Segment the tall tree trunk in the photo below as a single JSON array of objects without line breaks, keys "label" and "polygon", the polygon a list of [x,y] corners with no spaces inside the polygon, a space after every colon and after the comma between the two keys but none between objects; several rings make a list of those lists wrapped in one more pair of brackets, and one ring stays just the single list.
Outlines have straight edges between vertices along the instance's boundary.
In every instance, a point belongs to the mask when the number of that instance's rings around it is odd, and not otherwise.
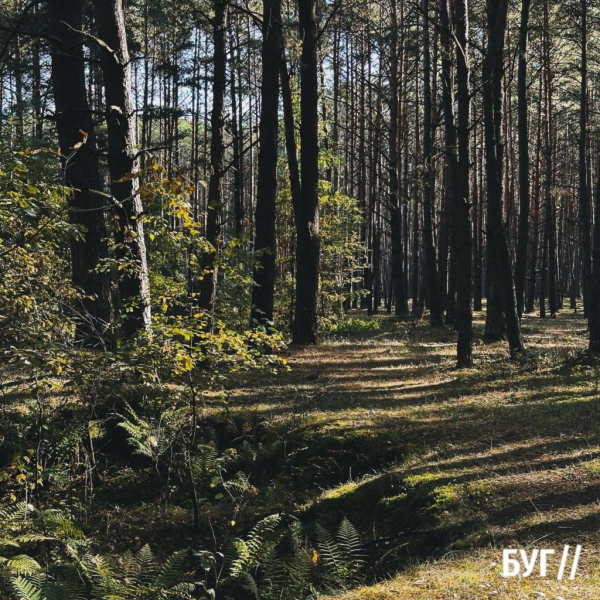
[{"label": "tall tree trunk", "polygon": [[519,319],[523,315],[529,238],[530,206],[529,157],[527,78],[527,56],[528,24],[531,0],[522,0],[519,36],[518,87],[518,137],[519,159],[519,210],[517,244],[515,267],[515,287]]},{"label": "tall tree trunk", "polygon": [[293,342],[301,345],[316,344],[318,340],[317,306],[320,260],[318,193],[319,172],[318,165],[319,154],[318,131],[318,73],[317,50],[318,35],[316,16],[316,0],[299,0],[299,13],[302,43],[301,68],[301,91],[300,102],[301,120],[300,131],[301,153],[301,204],[294,207],[297,233],[296,288],[295,315],[293,329]]},{"label": "tall tree trunk", "polygon": [[472,251],[471,228],[469,215],[470,207],[469,171],[470,159],[469,137],[470,119],[469,67],[468,60],[468,13],[467,0],[454,0],[457,53],[457,60],[458,152],[457,195],[455,201],[455,207],[457,263],[457,309],[456,328],[458,332],[457,359],[458,366],[469,368],[473,365],[472,352]]},{"label": "tall tree trunk", "polygon": [[[589,279],[589,348],[590,352],[597,355],[600,354],[600,173],[599,171],[595,195],[595,215],[593,237],[593,267],[591,275]],[[575,282],[571,283],[573,289],[572,294],[575,295]]]},{"label": "tall tree trunk", "polygon": [[519,319],[517,313],[514,280],[503,214],[503,151],[500,137],[501,127],[502,79],[504,64],[504,40],[507,22],[508,0],[487,0],[488,26],[488,44],[482,67],[484,124],[486,159],[487,201],[488,276],[490,280],[486,325],[486,338],[497,339],[502,330],[502,320],[506,318],[506,332],[512,354],[523,350]]},{"label": "tall tree trunk", "polygon": [[[381,238],[382,234],[378,217],[381,211],[381,207],[379,190],[380,180],[382,125],[383,121],[382,110],[382,95],[378,94],[375,110],[375,121],[370,143],[371,152],[370,163],[370,175],[368,217],[370,225],[370,246],[372,254],[372,265],[367,263],[364,270],[364,276],[365,284],[371,292],[368,296],[367,309],[369,314],[377,312],[378,308],[377,300],[379,291],[379,276],[381,269],[381,253],[382,249]],[[382,72],[380,72],[378,85],[381,86]]]},{"label": "tall tree trunk", "polygon": [[263,7],[262,83],[261,88],[262,102],[259,132],[260,144],[258,159],[258,175],[256,205],[256,230],[254,248],[257,255],[254,271],[254,286],[252,292],[252,322],[267,324],[273,320],[273,315],[276,257],[276,236],[275,229],[277,182],[278,138],[279,71],[281,62],[281,0],[264,0]]},{"label": "tall tree trunk", "polygon": [[[286,153],[288,166],[292,204],[294,211],[294,225],[296,222],[296,207],[300,207],[302,201],[301,196],[300,173],[297,153],[293,101],[290,82],[290,77],[286,63],[285,54],[282,53],[280,65],[280,79],[283,110]],[[292,277],[292,284],[290,288],[291,295],[289,304],[290,308],[290,317],[289,315],[290,328],[293,329],[294,321],[295,286],[294,287],[295,266],[294,243],[290,240],[290,269]]]},{"label": "tall tree trunk", "polygon": [[478,181],[479,163],[479,155],[477,149],[477,125],[474,128],[473,153],[473,202],[474,206],[473,225],[473,239],[474,243],[473,262],[473,307],[475,311],[482,311],[482,298],[483,294],[482,285],[482,258],[483,250],[482,246],[483,212],[483,195],[480,191],[480,182],[484,179],[480,176]]},{"label": "tall tree trunk", "polygon": [[230,40],[230,49],[232,60],[230,67],[230,89],[231,111],[231,127],[233,150],[233,193],[234,215],[234,229],[236,238],[242,238],[244,221],[243,187],[244,183],[243,178],[243,160],[242,149],[243,121],[238,121],[238,110],[237,103],[238,97],[236,83],[236,72],[233,36]]},{"label": "tall tree trunk", "polygon": [[[587,287],[592,265],[591,260],[590,221],[587,157],[588,137],[588,122],[587,109],[588,105],[587,78],[587,37],[587,0],[581,0],[581,68],[579,131],[578,145],[579,171],[579,205],[580,239],[582,259],[582,267],[584,314],[589,317],[588,306],[589,296]],[[544,11],[549,10],[545,4]]]},{"label": "tall tree trunk", "polygon": [[549,259],[548,272],[549,289],[548,293],[550,316],[555,317],[558,311],[557,290],[557,259],[556,236],[556,218],[554,202],[550,197],[549,215],[550,214],[548,246]]},{"label": "tall tree trunk", "polygon": [[525,313],[532,313],[534,309],[536,290],[539,241],[540,187],[540,169],[542,142],[542,108],[543,78],[540,77],[538,97],[539,97],[537,120],[537,134],[535,158],[533,187],[532,191],[533,195],[532,225],[533,232],[531,246],[531,254],[529,262],[529,275],[527,279],[527,285],[525,303]]},{"label": "tall tree trunk", "polygon": [[222,206],[222,181],[224,173],[224,137],[227,58],[226,47],[227,12],[227,0],[214,0],[213,35],[214,66],[212,94],[210,161],[210,176],[208,188],[206,230],[206,239],[213,248],[208,251],[204,252],[201,263],[201,279],[199,287],[199,306],[205,310],[214,309],[216,300],[216,293],[218,274],[218,267],[216,259],[221,232]]},{"label": "tall tree trunk", "polygon": [[[440,293],[442,304],[447,293],[446,323],[454,325],[456,317],[456,305],[455,300],[457,267],[456,257],[458,238],[456,212],[460,192],[459,187],[459,176],[457,152],[457,134],[454,111],[454,92],[452,67],[454,54],[452,50],[448,4],[448,0],[439,0],[440,28],[440,37],[442,45],[442,104],[444,116],[444,135],[445,171],[443,175],[445,182],[445,206],[441,216],[443,226],[441,235],[439,268],[440,282]],[[450,246],[450,284],[448,293],[446,289],[448,272],[448,246]]]},{"label": "tall tree trunk", "polygon": [[542,247],[542,259],[540,271],[539,302],[539,310],[540,318],[546,318],[546,302],[548,277],[547,276],[549,231],[550,218],[548,210],[548,206],[546,203],[545,212],[546,210],[545,220],[545,224]]},{"label": "tall tree trunk", "polygon": [[114,226],[118,260],[130,263],[123,271],[119,283],[119,290],[126,317],[123,322],[123,333],[128,337],[140,330],[150,328],[150,288],[142,216],[143,208],[139,190],[139,162],[136,155],[137,134],[135,126],[134,106],[131,94],[131,65],[125,28],[125,14],[123,8],[123,0],[95,0],[95,7],[99,38],[107,45],[102,47],[102,68],[106,98],[106,119],[108,130],[108,160],[114,206]]},{"label": "tall tree trunk", "polygon": [[408,308],[404,286],[402,239],[402,207],[400,199],[398,180],[398,171],[399,167],[398,152],[399,143],[398,132],[399,83],[398,78],[399,71],[398,50],[398,25],[396,0],[392,0],[392,17],[390,42],[390,110],[389,147],[389,177],[391,245],[391,252],[392,284],[396,298],[395,313],[396,317],[406,317],[408,313]]},{"label": "tall tree trunk", "polygon": [[553,108],[553,77],[551,67],[551,59],[548,2],[544,4],[544,50],[543,67],[546,84],[545,92],[546,114],[546,121],[544,130],[545,136],[545,179],[544,184],[545,220],[545,246],[547,270],[546,279],[547,292],[549,303],[550,316],[555,316],[557,310],[556,293],[556,253],[555,228],[552,193],[553,183],[553,145],[554,139],[552,106]]},{"label": "tall tree trunk", "polygon": [[436,255],[433,237],[433,198],[435,181],[432,162],[433,158],[432,151],[432,103],[431,80],[430,40],[429,29],[429,0],[422,0],[423,56],[424,99],[423,97],[424,115],[423,146],[424,179],[423,218],[424,267],[430,311],[430,322],[433,327],[443,327],[439,289]]},{"label": "tall tree trunk", "polygon": [[79,0],[58,0],[49,4],[52,31],[62,44],[55,42],[52,47],[52,80],[54,95],[56,122],[63,164],[65,185],[69,187],[69,222],[82,230],[82,236],[73,236],[70,241],[73,286],[82,292],[82,313],[77,324],[77,338],[87,344],[95,345],[101,341],[105,330],[111,319],[111,299],[110,278],[108,273],[95,271],[99,264],[108,257],[107,234],[104,211],[105,205],[103,198],[92,192],[101,190],[94,126],[86,93],[82,38],[77,32],[82,29],[82,6]]},{"label": "tall tree trunk", "polygon": [[122,0],[95,0],[95,7],[98,32],[101,39],[107,46],[102,49],[102,66],[106,97],[109,152],[109,166],[114,207],[114,226],[118,260],[130,262],[129,268],[124,270],[119,281],[121,301],[126,311],[122,330],[127,337],[140,330],[149,328],[151,323],[150,293],[144,231],[142,216],[143,208],[139,190],[139,164],[136,154],[137,134],[135,126],[134,109],[131,93],[131,65],[128,51],[123,4]]},{"label": "tall tree trunk", "polygon": [[280,62],[280,78],[284,119],[285,141],[290,183],[291,194],[293,207],[301,206],[301,195],[300,172],[296,144],[293,100],[291,91],[290,78],[285,58],[283,55]]}]

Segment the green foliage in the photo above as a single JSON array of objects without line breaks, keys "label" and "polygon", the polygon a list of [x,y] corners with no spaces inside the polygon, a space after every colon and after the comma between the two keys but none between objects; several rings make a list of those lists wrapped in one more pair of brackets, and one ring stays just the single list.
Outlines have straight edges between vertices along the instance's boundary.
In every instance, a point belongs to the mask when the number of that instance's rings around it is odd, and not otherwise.
[{"label": "green foliage", "polygon": [[332,590],[353,587],[361,581],[361,573],[366,563],[366,554],[359,533],[348,519],[344,517],[335,536],[328,531],[317,522],[315,532],[318,550],[321,562],[321,568],[326,575],[328,583]]},{"label": "green foliage", "polygon": [[84,234],[68,223],[65,194],[62,186],[42,182],[51,181],[49,159],[55,163],[57,158],[46,151],[0,154],[0,270],[2,274],[0,281],[0,334],[5,341],[3,350],[13,360],[27,361],[40,360],[48,353],[48,346],[65,341],[72,333],[70,307],[77,303],[77,294],[69,284],[69,264],[67,258],[69,236],[80,236]]},{"label": "green foliage", "polygon": [[[148,544],[136,552],[127,551],[118,558],[108,559],[92,551],[92,541],[85,538],[68,513],[53,510],[42,511],[24,503],[18,503],[0,512],[0,592],[8,600],[53,600],[57,598],[100,600],[108,599],[121,600],[146,599],[237,598],[239,590],[245,590],[258,600],[275,600],[281,598],[296,600],[313,598],[319,589],[333,591],[359,582],[365,563],[364,550],[357,530],[344,518],[335,536],[316,524],[316,549],[311,549],[300,523],[289,515],[274,514],[256,523],[244,537],[237,537],[230,541],[224,554],[205,550],[190,554],[187,550],[173,552],[164,562],[158,561]],[[205,463],[215,467],[214,456]]]},{"label": "green foliage", "polygon": [[320,296],[320,325],[326,330],[342,319],[356,293],[356,284],[362,278],[362,270],[367,264],[367,255],[359,233],[363,215],[357,199],[332,190],[330,183],[321,181],[323,193],[320,199],[320,223],[322,244],[321,249]]},{"label": "green foliage", "polygon": [[234,589],[240,587],[247,590],[258,600],[273,600],[284,597],[293,600],[303,598],[310,587],[310,578],[311,562],[307,551],[302,548],[300,524],[283,515],[272,515],[253,526],[246,539],[237,538],[232,542],[226,555],[226,576],[223,584],[226,589]]}]

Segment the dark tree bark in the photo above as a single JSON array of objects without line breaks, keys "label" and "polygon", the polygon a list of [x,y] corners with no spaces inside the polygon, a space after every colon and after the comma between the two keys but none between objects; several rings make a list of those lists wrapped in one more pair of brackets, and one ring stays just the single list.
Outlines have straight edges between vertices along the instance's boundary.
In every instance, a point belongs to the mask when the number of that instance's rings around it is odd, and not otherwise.
[{"label": "dark tree bark", "polygon": [[524,350],[517,311],[514,282],[511,261],[503,215],[503,150],[500,136],[501,128],[502,82],[504,63],[504,40],[507,22],[508,0],[487,0],[488,26],[487,48],[482,65],[484,124],[486,158],[487,200],[487,224],[489,289],[486,325],[486,339],[497,339],[502,332],[502,321],[506,320],[506,332],[512,354]]},{"label": "dark tree bark", "polygon": [[553,125],[553,96],[552,92],[553,86],[551,65],[550,36],[548,20],[548,6],[546,1],[544,8],[544,51],[543,66],[545,81],[545,102],[546,106],[544,131],[545,137],[545,146],[544,150],[545,162],[544,196],[545,210],[545,239],[544,243],[546,264],[548,269],[546,276],[550,315],[555,316],[557,311],[556,288],[556,248],[555,225],[552,194],[553,183],[553,142],[554,138]]},{"label": "dark tree bark", "polygon": [[542,246],[542,258],[540,272],[539,301],[539,310],[540,318],[546,318],[546,307],[547,285],[548,279],[547,275],[548,271],[547,267],[548,263],[548,256],[549,224],[550,218],[548,212],[548,208],[546,205],[545,227]]},{"label": "dark tree bark", "polygon": [[[413,315],[421,315],[421,308],[419,294],[420,284],[419,261],[420,239],[420,223],[421,197],[420,178],[415,176],[415,184],[413,188],[414,199],[412,212],[412,270],[411,293],[412,298],[411,311]],[[414,114],[415,141],[414,146],[415,163],[419,164],[421,151],[420,144],[420,130],[419,111],[415,109]],[[415,106],[419,107],[419,86],[415,85]],[[419,62],[417,60],[415,67],[417,80],[419,75]]]},{"label": "dark tree bark", "polygon": [[[370,175],[368,215],[370,226],[370,239],[369,244],[372,254],[372,265],[367,264],[364,270],[364,276],[365,284],[371,292],[367,298],[367,306],[368,314],[376,313],[378,309],[381,267],[381,258],[382,248],[381,239],[382,233],[378,217],[381,212],[379,189],[380,179],[382,125],[383,121],[382,108],[382,97],[379,93],[375,109],[375,124],[371,139]],[[381,86],[382,76],[380,71],[378,86]]]},{"label": "dark tree bark", "polygon": [[439,289],[436,254],[433,237],[433,208],[434,178],[432,160],[432,103],[431,80],[430,40],[429,29],[429,0],[422,0],[423,55],[424,96],[423,100],[424,112],[423,149],[424,177],[423,214],[424,273],[425,274],[430,314],[430,322],[433,327],[443,327]]},{"label": "dark tree bark", "polygon": [[523,315],[529,238],[530,209],[529,154],[527,86],[527,58],[528,24],[531,0],[522,0],[519,36],[518,87],[518,137],[519,159],[519,210],[517,244],[515,267],[515,286],[519,319]]},{"label": "dark tree bark", "polygon": [[[456,212],[460,192],[459,187],[459,174],[457,152],[457,133],[454,110],[453,59],[454,53],[452,49],[448,4],[448,0],[439,0],[440,30],[440,38],[442,46],[442,103],[444,118],[445,190],[445,204],[442,216],[439,268],[440,288],[440,299],[443,307],[446,298],[446,323],[454,325],[456,318],[456,307],[455,296],[457,285],[456,277],[458,265],[456,261],[458,234]],[[448,271],[448,246],[450,246],[450,284],[446,290]],[[468,161],[466,173],[468,177]]]},{"label": "dark tree bark", "polygon": [[292,202],[294,210],[301,205],[301,195],[300,172],[296,146],[295,126],[293,108],[293,101],[290,82],[290,77],[285,58],[282,56],[280,63],[280,76],[284,121],[285,141],[290,183]]},{"label": "dark tree bark", "polygon": [[276,257],[276,236],[275,229],[277,181],[278,138],[279,70],[282,62],[281,51],[281,0],[265,0],[263,7],[262,83],[261,88],[262,101],[259,133],[260,147],[258,158],[258,175],[256,205],[256,228],[254,248],[257,255],[254,271],[254,286],[252,292],[252,322],[267,324],[273,320],[273,315]]},{"label": "dark tree bark", "polygon": [[483,245],[482,241],[483,235],[483,201],[482,184],[483,176],[478,181],[479,163],[479,155],[477,149],[477,125],[474,129],[473,154],[473,202],[474,206],[473,225],[473,239],[474,243],[473,262],[473,307],[475,311],[481,311],[483,291],[482,286],[482,267]]},{"label": "dark tree bark", "polygon": [[397,7],[396,0],[392,1],[392,17],[390,41],[390,117],[389,140],[389,179],[390,209],[392,286],[393,286],[396,299],[395,308],[395,315],[402,318],[408,315],[408,307],[404,285],[402,238],[402,206],[400,200],[398,180],[399,159],[398,154],[399,141],[398,136],[398,109],[399,105],[398,91],[399,85],[398,76],[399,72],[398,49],[398,30]]},{"label": "dark tree bark", "polygon": [[316,344],[318,340],[317,306],[320,260],[319,215],[318,204],[318,184],[319,178],[318,161],[319,155],[318,132],[318,73],[317,50],[318,34],[316,16],[316,0],[299,0],[299,14],[302,43],[301,66],[301,89],[300,102],[301,120],[300,131],[301,153],[301,203],[294,207],[297,235],[296,288],[295,313],[292,336],[293,342],[300,345]]},{"label": "dark tree bark", "polygon": [[242,142],[243,122],[238,120],[238,116],[236,76],[236,69],[234,63],[234,53],[233,36],[230,40],[230,50],[232,57],[232,63],[230,67],[230,88],[231,110],[231,127],[233,150],[233,163],[234,167],[233,180],[234,227],[235,229],[235,234],[238,239],[242,236],[245,215],[243,197],[243,187],[244,183],[243,174],[243,163]]},{"label": "dark tree bark", "polygon": [[52,47],[52,78],[55,107],[55,116],[64,172],[64,184],[72,189],[69,193],[69,215],[70,223],[82,229],[82,237],[72,237],[70,242],[73,286],[82,292],[82,310],[77,322],[77,339],[86,344],[96,345],[102,341],[103,334],[111,319],[111,291],[109,273],[97,272],[96,268],[108,255],[104,200],[101,196],[92,192],[101,190],[94,126],[87,97],[82,39],[74,30],[82,30],[82,6],[79,0],[58,0],[49,4],[52,31],[62,44],[55,42]]},{"label": "dark tree bark", "polygon": [[548,273],[549,289],[548,293],[550,316],[555,317],[558,311],[557,288],[557,259],[556,236],[556,216],[555,212],[554,201],[550,197],[549,206],[548,241],[548,249],[549,257]]},{"label": "dark tree bark", "polygon": [[469,173],[470,157],[469,137],[470,117],[469,68],[468,59],[468,15],[467,0],[454,0],[456,37],[458,128],[457,126],[458,152],[457,195],[455,201],[455,207],[457,263],[457,309],[456,328],[458,332],[457,355],[457,366],[469,368],[473,366],[472,349],[472,242],[471,238]]},{"label": "dark tree bark", "polygon": [[134,107],[131,95],[131,69],[125,27],[125,18],[122,0],[95,0],[96,19],[99,36],[106,46],[102,46],[102,65],[107,111],[106,115],[109,147],[109,166],[114,207],[114,226],[118,260],[129,261],[131,267],[124,270],[119,281],[119,290],[125,313],[122,332],[128,337],[140,330],[149,328],[151,323],[150,294],[144,230],[142,218],[143,208],[139,190],[138,170],[140,165],[136,155],[137,132],[135,124]]},{"label": "dark tree bark", "polygon": [[[587,158],[586,154],[588,143],[588,131],[587,52],[588,35],[587,18],[587,0],[581,0],[581,36],[580,40],[581,48],[581,62],[580,71],[581,75],[580,94],[579,135],[578,139],[579,193],[579,208],[580,238],[582,261],[583,295],[584,307],[584,314],[588,316],[588,304],[589,296],[587,287],[592,265],[591,260],[590,220]],[[545,3],[544,10],[548,10]]]},{"label": "dark tree bark", "polygon": [[224,138],[226,79],[227,64],[226,41],[227,15],[227,0],[215,0],[214,7],[213,29],[214,63],[212,95],[210,161],[210,176],[208,188],[206,230],[206,240],[212,245],[212,250],[205,252],[202,257],[201,264],[201,279],[199,287],[199,306],[207,311],[215,308],[218,271],[216,259],[221,233],[222,193],[222,181],[224,173]]},{"label": "dark tree bark", "polygon": [[538,97],[539,95],[537,122],[537,136],[535,158],[533,189],[533,212],[532,219],[533,231],[531,247],[531,256],[529,262],[529,275],[527,281],[527,286],[525,302],[525,313],[532,313],[534,310],[537,276],[539,237],[540,190],[540,170],[542,139],[542,106],[543,78],[540,76],[539,90]]},{"label": "dark tree bark", "polygon": [[[600,354],[600,173],[598,173],[598,179],[596,187],[595,200],[595,216],[593,236],[593,268],[589,280],[589,351],[594,354]],[[572,295],[575,296],[575,284],[573,280],[572,287]]]}]

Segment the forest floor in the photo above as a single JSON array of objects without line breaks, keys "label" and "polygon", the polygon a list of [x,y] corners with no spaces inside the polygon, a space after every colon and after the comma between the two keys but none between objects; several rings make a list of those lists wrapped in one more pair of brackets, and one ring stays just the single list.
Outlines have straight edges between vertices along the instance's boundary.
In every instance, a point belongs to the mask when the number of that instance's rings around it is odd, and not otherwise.
[{"label": "forest floor", "polygon": [[[94,509],[83,531],[97,538],[108,554],[147,544],[166,556],[171,550],[244,535],[260,517],[279,512],[293,513],[309,527],[317,521],[334,532],[344,516],[360,531],[368,558],[363,581],[335,597],[339,600],[513,600],[545,598],[571,600],[600,598],[600,364],[585,356],[586,323],[581,314],[565,308],[555,320],[524,315],[523,327],[527,356],[511,361],[506,343],[483,344],[484,313],[475,313],[475,364],[472,370],[455,369],[455,332],[448,328],[433,331],[425,319],[400,321],[384,314],[371,317],[358,310],[332,335],[317,347],[288,350],[289,371],[236,373],[219,394],[207,394],[200,418],[205,433],[224,452],[233,447],[241,458],[235,468],[247,476],[251,491],[233,508],[227,497],[208,489],[200,518],[203,530],[196,538],[190,532],[191,509],[185,492],[161,509],[155,469],[135,457],[124,460],[121,446],[109,448],[93,496]],[[502,579],[502,550],[506,548],[551,548],[557,552],[549,561],[547,577],[539,577],[539,562],[531,578]],[[569,582],[570,561],[563,582],[555,580],[564,544],[583,547],[577,578]],[[140,393],[132,387],[132,402]]]},{"label": "forest floor", "polygon": [[[273,498],[332,528],[345,515],[360,530],[381,583],[350,590],[339,599],[415,600],[561,598],[565,600],[600,597],[600,366],[585,358],[586,327],[581,314],[565,308],[555,320],[526,315],[522,324],[529,356],[511,362],[505,343],[483,345],[484,313],[475,313],[475,369],[455,369],[455,332],[431,330],[426,321],[398,322],[386,315],[369,318],[357,311],[345,330],[318,347],[289,351],[290,373],[247,377],[229,390],[229,416],[235,420],[249,420],[276,431],[286,458],[271,486],[287,490],[288,496],[274,493]],[[503,548],[556,548],[556,555],[548,561],[548,577],[539,577],[539,562],[531,578],[501,578]],[[576,579],[556,581],[563,544],[584,546]]]}]

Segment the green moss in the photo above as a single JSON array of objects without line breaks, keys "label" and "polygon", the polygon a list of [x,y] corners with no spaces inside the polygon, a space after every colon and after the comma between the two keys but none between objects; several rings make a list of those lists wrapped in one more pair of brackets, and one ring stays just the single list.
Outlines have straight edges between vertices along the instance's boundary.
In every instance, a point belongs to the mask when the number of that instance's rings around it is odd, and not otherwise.
[{"label": "green moss", "polygon": [[456,485],[445,485],[435,489],[431,495],[434,500],[433,509],[445,510],[459,502],[461,497],[461,488]]},{"label": "green moss", "polygon": [[580,464],[580,468],[586,473],[591,475],[600,476],[600,458],[596,458],[598,459],[593,459],[588,461],[584,461]]},{"label": "green moss", "polygon": [[405,481],[407,487],[412,488],[416,488],[420,485],[427,483],[430,483],[441,477],[439,473],[432,473],[428,472],[428,473],[419,474],[406,476]]}]

